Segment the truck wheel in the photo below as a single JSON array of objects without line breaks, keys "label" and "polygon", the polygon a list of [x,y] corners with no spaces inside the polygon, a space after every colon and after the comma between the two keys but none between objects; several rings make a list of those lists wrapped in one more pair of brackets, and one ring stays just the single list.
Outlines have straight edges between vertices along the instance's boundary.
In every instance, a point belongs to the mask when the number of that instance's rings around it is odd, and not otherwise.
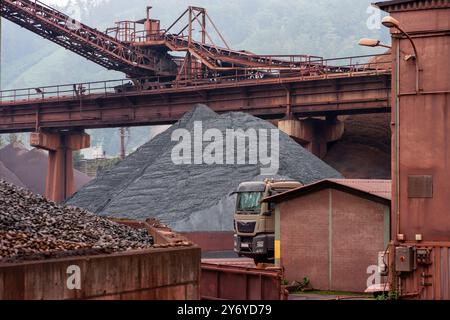
[{"label": "truck wheel", "polygon": [[261,263],[267,263],[268,261],[266,257],[254,257],[254,259],[253,259],[256,266]]}]

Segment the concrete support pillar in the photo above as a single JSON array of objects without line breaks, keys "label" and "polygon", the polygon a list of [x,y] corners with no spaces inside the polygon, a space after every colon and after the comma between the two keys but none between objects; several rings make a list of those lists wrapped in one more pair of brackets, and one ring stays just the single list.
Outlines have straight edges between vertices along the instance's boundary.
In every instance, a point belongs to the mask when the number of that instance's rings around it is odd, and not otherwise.
[{"label": "concrete support pillar", "polygon": [[54,201],[58,203],[62,202],[75,193],[75,189],[74,172],[72,159],[73,151],[79,150],[90,147],[90,136],[84,132],[70,131],[60,131],[56,132],[40,132],[32,133],[30,139],[30,144],[34,147],[47,150],[49,153],[48,168],[46,180],[46,192],[45,197],[50,200]]},{"label": "concrete support pillar", "polygon": [[297,141],[309,151],[318,157],[321,158],[325,157],[327,150],[327,143],[341,139],[344,132],[344,123],[340,121],[335,117],[328,117],[324,120],[322,119],[310,118],[302,120],[294,119],[279,120],[278,125],[279,129],[287,134]]}]

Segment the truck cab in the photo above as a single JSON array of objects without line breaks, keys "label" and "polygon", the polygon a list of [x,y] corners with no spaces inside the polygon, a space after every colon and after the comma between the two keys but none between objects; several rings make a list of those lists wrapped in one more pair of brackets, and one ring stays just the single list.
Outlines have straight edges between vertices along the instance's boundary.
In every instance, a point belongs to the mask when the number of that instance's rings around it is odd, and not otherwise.
[{"label": "truck cab", "polygon": [[234,240],[234,250],[240,256],[250,257],[254,259],[255,263],[270,262],[274,260],[275,234],[275,224],[274,205],[271,203],[262,203],[261,200],[267,197],[288,191],[302,186],[301,183],[294,181],[282,181],[266,180],[258,182],[245,182],[240,184],[236,192],[237,196],[236,207],[234,218],[234,227],[235,231]]}]

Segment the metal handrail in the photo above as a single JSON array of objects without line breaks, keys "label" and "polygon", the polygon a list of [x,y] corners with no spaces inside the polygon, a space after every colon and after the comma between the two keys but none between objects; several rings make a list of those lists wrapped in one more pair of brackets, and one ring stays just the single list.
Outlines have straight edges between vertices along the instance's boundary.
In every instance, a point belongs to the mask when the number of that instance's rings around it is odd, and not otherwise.
[{"label": "metal handrail", "polygon": [[[261,72],[257,70],[249,68],[237,69],[236,74],[218,77],[174,80],[172,81],[161,81],[160,76],[137,79],[124,79],[79,83],[75,83],[31,88],[13,89],[0,91],[0,103],[52,99],[78,98],[91,95],[105,96],[129,94],[131,92],[138,92],[176,88],[184,88],[208,85],[212,86],[225,83],[240,83],[244,81],[254,81],[259,82],[265,77],[268,79],[280,79],[299,78],[302,80],[311,80],[327,78],[331,76],[335,77],[343,74],[350,76],[358,75],[362,72],[366,72],[371,71],[377,73],[388,70],[385,68],[381,68],[380,65],[384,65],[388,61],[378,61],[374,62],[366,61],[358,61],[361,59],[374,58],[383,56],[390,57],[390,54],[380,54],[378,55],[371,55],[330,59],[307,62],[302,66],[279,72]],[[346,64],[337,65],[339,61],[351,62]]]}]

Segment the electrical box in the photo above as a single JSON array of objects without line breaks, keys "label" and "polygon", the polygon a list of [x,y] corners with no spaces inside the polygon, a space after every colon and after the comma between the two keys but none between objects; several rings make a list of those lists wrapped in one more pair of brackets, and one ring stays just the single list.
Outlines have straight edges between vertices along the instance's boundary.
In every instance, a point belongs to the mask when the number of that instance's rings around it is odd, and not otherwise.
[{"label": "electrical box", "polygon": [[413,272],[416,268],[416,249],[417,248],[408,246],[409,247],[396,247],[395,250],[395,268],[396,272]]},{"label": "electrical box", "polygon": [[431,253],[431,249],[421,248],[422,249],[417,249],[416,256],[417,254],[417,264],[420,265],[428,265],[432,264]]}]

